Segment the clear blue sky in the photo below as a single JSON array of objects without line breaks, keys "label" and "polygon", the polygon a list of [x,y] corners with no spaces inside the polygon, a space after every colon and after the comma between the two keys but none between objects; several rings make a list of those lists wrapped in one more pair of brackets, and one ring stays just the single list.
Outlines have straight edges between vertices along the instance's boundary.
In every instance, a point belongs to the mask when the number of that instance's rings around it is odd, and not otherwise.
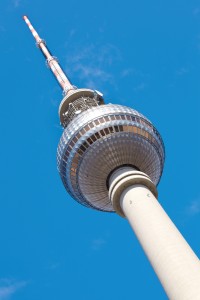
[{"label": "clear blue sky", "polygon": [[200,1],[187,1],[177,0],[161,1],[157,0],[147,1],[116,0],[84,1],[1,0],[0,7],[1,94],[0,123],[1,138],[0,207],[0,300],[56,300],[71,299],[75,300],[130,299],[167,299],[134,234],[125,220],[114,214],[103,213],[82,207],[70,198],[63,187],[56,168],[56,149],[62,132],[57,114],[59,102],[62,98],[61,90],[45,65],[44,60],[21,16],[27,14],[38,32],[46,41],[53,54],[57,56],[73,83],[79,87],[96,88],[104,93],[106,102],[117,103],[133,107],[148,117],[160,131],[166,145],[166,162],[163,176],[158,187],[160,201],[167,212],[196,252],[200,257],[200,194],[199,189],[200,147],[199,126],[200,106]]}]

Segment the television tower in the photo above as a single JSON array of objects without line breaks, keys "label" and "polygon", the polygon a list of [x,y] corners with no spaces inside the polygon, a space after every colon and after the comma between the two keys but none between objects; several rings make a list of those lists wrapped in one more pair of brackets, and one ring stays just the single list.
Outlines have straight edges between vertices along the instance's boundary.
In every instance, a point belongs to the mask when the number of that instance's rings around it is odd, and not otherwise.
[{"label": "television tower", "polygon": [[39,48],[45,56],[47,64],[55,76],[63,91],[64,97],[59,106],[59,117],[64,130],[58,146],[57,154],[58,168],[63,184],[70,195],[82,205],[98,210],[117,213],[121,216],[127,218],[169,298],[175,300],[200,300],[200,264],[199,260],[161,206],[157,200],[157,191],[156,187],[163,172],[165,154],[163,141],[158,131],[147,118],[135,110],[126,106],[104,103],[103,95],[99,91],[83,88],[79,89],[72,85],[55,58],[48,49],[44,40],[40,38],[28,19],[25,15],[24,19],[32,33]]}]

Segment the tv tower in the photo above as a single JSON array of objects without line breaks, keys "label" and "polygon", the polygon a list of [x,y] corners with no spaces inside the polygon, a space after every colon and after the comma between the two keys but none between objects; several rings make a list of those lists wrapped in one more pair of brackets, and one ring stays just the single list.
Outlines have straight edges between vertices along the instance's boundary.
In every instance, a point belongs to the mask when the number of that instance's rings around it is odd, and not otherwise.
[{"label": "tv tower", "polygon": [[175,300],[200,300],[200,264],[199,260],[161,206],[157,200],[157,191],[156,186],[159,182],[163,171],[165,154],[163,141],[158,131],[148,119],[140,113],[133,109],[125,106],[113,104],[105,104],[102,94],[98,91],[85,88],[76,88],[69,80],[60,66],[57,60],[48,49],[44,40],[40,38],[27,17],[23,16],[35,39],[38,47],[45,56],[47,64],[55,76],[63,91],[64,97],[59,106],[59,115],[61,124],[64,128],[58,147],[57,153],[58,169],[63,183],[68,193],[77,201],[84,206],[107,212],[116,212],[121,216],[127,218],[169,298]]}]

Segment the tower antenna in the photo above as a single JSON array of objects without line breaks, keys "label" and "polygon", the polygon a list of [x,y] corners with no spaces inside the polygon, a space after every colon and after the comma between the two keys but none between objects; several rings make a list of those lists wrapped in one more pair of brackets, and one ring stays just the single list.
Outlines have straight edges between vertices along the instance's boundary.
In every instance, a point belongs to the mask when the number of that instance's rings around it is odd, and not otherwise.
[{"label": "tower antenna", "polygon": [[23,18],[30,30],[36,41],[36,44],[37,46],[41,51],[46,59],[47,66],[49,67],[57,80],[62,89],[64,94],[66,95],[69,90],[74,90],[75,88],[67,77],[59,64],[57,59],[56,57],[52,55],[47,46],[45,41],[42,39],[40,37],[32,25],[27,16],[23,16]]}]

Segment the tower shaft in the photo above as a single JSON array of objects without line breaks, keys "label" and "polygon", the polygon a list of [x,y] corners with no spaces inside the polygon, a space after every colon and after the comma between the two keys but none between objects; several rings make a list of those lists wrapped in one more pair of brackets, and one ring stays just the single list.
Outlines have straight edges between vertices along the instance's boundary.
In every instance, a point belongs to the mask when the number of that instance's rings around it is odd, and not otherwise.
[{"label": "tower shaft", "polygon": [[169,298],[175,300],[198,300],[200,296],[200,263],[198,258],[180,233],[156,199],[156,189],[152,184],[147,176],[143,173],[125,168],[120,168],[110,180],[110,193],[111,199],[118,213],[127,218],[141,245]]}]

